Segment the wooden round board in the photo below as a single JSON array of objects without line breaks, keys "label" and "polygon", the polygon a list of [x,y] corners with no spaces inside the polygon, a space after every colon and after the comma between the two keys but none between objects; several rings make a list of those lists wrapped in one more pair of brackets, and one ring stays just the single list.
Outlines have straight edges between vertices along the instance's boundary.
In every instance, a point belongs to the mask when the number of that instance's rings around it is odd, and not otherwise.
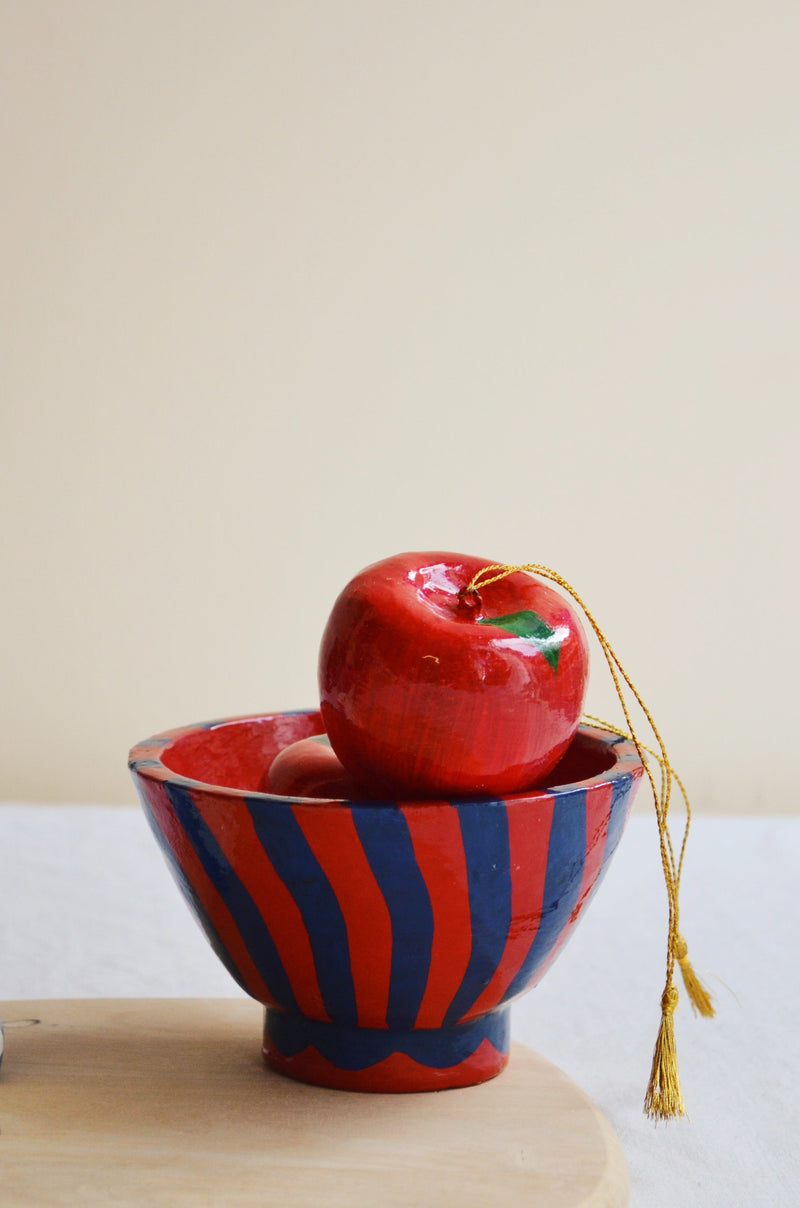
[{"label": "wooden round board", "polygon": [[628,1204],[628,1174],[621,1148],[607,1121],[581,1090],[553,1065],[523,1046],[513,1045],[509,1067],[498,1078],[476,1087],[432,1093],[377,1095],[326,1090],[291,1081],[269,1071],[260,1058],[262,1008],[249,1000],[89,1000],[5,1003],[0,1009],[6,1032],[6,1050],[0,1078],[0,1199],[16,1208],[136,1206],[163,1208],[490,1208],[614,1208]]}]

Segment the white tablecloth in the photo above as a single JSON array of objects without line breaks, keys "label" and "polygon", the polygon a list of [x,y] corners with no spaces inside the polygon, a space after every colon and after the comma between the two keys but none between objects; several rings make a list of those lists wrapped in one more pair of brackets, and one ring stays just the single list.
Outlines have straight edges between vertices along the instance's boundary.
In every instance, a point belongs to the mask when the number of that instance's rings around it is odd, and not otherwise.
[{"label": "white tablecloth", "polygon": [[[540,985],[513,1007],[513,1035],[555,1062],[599,1104],[618,1133],[631,1169],[632,1208],[787,1208],[800,1203],[800,1165],[797,1125],[800,1114],[800,911],[795,885],[800,867],[800,818],[698,818],[690,837],[682,899],[682,924],[694,963],[716,995],[717,1019],[694,1019],[684,995],[675,1020],[682,1084],[690,1118],[655,1127],[641,1114],[663,986],[666,907],[654,819],[639,814],[632,819],[608,875],[572,939]],[[0,804],[0,1000],[76,997],[236,996],[241,993],[216,958],[180,898],[142,815],[133,808]]]}]

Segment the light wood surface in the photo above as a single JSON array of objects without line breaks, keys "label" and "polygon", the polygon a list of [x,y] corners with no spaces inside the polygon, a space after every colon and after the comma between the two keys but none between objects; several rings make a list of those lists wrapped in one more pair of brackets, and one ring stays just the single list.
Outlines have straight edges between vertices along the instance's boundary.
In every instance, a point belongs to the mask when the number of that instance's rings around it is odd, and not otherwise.
[{"label": "light wood surface", "polygon": [[508,1068],[499,1078],[474,1088],[414,1095],[369,1095],[331,1091],[292,1082],[267,1070],[260,1058],[261,1008],[250,1000],[89,1000],[5,1003],[0,1008],[6,1031],[6,1054],[0,1077],[0,1202],[10,1208],[141,1206],[148,1208],[408,1208],[486,1208],[536,1205],[542,1208],[614,1208],[628,1204],[628,1171],[618,1141],[602,1114],[562,1072],[526,1047],[514,1045]]}]

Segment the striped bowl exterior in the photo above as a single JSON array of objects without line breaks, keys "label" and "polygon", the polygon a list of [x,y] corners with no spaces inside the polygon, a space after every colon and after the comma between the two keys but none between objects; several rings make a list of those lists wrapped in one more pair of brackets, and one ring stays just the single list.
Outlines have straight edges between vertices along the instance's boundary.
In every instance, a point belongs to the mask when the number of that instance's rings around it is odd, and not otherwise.
[{"label": "striped bowl exterior", "polygon": [[[580,741],[614,766],[581,782],[499,799],[431,802],[321,802],[205,783],[186,774],[186,761],[167,766],[179,743],[200,753],[224,726],[226,744],[235,744],[238,728],[262,721],[268,756],[294,738],[319,729],[318,714],[304,713],[204,724],[147,740],[131,752],[130,766],[148,819],[180,887],[218,955],[241,987],[267,1007],[263,1051],[271,1066],[294,1077],[324,1085],[363,1090],[420,1090],[472,1084],[498,1073],[507,1062],[510,1001],[537,983],[559,950],[600,881],[620,839],[642,769],[634,745],[606,731],[581,726]],[[209,775],[208,758],[193,761]]]}]

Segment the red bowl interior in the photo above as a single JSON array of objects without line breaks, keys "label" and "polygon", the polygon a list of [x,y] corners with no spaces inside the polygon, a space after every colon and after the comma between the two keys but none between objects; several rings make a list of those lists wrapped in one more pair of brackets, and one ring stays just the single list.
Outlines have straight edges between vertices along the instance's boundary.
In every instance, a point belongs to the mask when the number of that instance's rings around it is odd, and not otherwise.
[{"label": "red bowl interior", "polygon": [[195,730],[177,738],[164,749],[160,759],[165,767],[181,776],[206,784],[252,792],[268,791],[267,776],[272,761],[280,750],[293,742],[324,732],[319,712],[299,712],[230,720],[208,729]]},{"label": "red bowl interior", "polygon": [[[194,730],[175,738],[161,753],[161,760],[165,767],[178,775],[204,784],[250,792],[268,792],[268,772],[273,759],[281,749],[293,742],[323,732],[322,721],[318,712],[299,712],[229,720],[206,729]],[[541,790],[586,781],[602,775],[611,769],[616,761],[614,750],[592,738],[591,734],[579,732]]]}]

